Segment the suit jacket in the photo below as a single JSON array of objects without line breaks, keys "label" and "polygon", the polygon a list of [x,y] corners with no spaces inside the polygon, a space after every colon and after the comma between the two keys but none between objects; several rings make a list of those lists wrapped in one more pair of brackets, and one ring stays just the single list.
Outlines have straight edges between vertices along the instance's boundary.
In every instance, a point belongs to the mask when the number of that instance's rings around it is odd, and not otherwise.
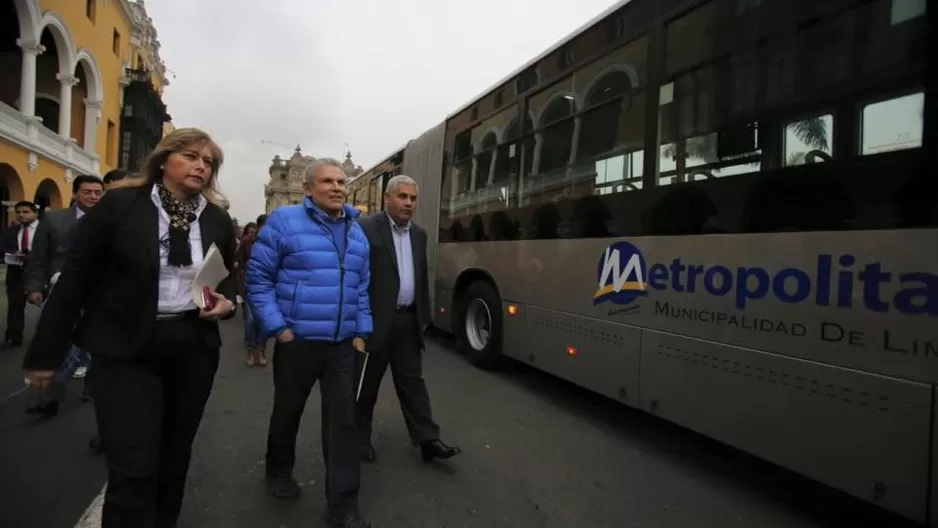
[{"label": "suit jacket", "polygon": [[[360,223],[368,239],[370,246],[371,280],[369,290],[374,328],[367,345],[368,350],[377,350],[383,345],[397,309],[397,301],[400,285],[397,257],[391,231],[391,222],[386,212],[379,212],[375,214],[361,219]],[[412,222],[410,232],[411,247],[413,254],[416,310],[421,339],[431,319],[427,259],[427,235],[424,229]]]},{"label": "suit jacket", "polygon": [[24,285],[27,292],[45,292],[51,278],[56,273],[61,272],[66,262],[68,250],[75,237],[75,228],[78,223],[77,215],[78,211],[76,205],[65,209],[49,211],[45,214],[36,231],[31,253],[26,266],[26,279]]},{"label": "suit jacket", "polygon": [[0,247],[2,247],[2,252],[16,254],[20,249],[20,238],[19,240],[21,224],[17,223],[4,227],[2,234],[0,237]]},{"label": "suit jacket", "polygon": [[[6,227],[0,235],[0,252],[15,254],[20,251],[20,230],[22,226],[18,222]],[[23,268],[4,264],[8,268],[6,276],[6,284],[14,288],[19,288],[23,286],[24,274]],[[25,257],[27,267],[31,258],[31,254]],[[34,236],[38,233],[39,227],[37,226]],[[35,241],[32,246],[35,247]]]},{"label": "suit jacket", "polygon": [[[134,357],[147,346],[157,315],[159,268],[159,229],[158,210],[151,198],[152,185],[136,188],[126,188],[109,191],[97,206],[89,211],[79,225],[62,274],[43,308],[34,338],[22,364],[26,370],[54,370],[60,366],[72,341],[89,353],[118,357]],[[222,208],[209,203],[199,217],[204,252],[215,242],[220,250],[230,274],[233,269],[236,241],[233,226],[229,216]],[[218,349],[221,345],[218,323],[200,320],[206,346]],[[236,296],[234,276],[230,276],[216,289],[232,302]]]}]

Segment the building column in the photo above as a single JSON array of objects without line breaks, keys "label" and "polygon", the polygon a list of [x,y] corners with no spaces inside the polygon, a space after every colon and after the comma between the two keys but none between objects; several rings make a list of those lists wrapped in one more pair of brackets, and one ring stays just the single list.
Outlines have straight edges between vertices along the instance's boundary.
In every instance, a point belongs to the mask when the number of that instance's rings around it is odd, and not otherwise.
[{"label": "building column", "polygon": [[79,79],[73,75],[63,74],[59,73],[56,77],[60,84],[59,122],[58,127],[59,135],[67,139],[71,138],[72,100],[72,87],[78,84]]},{"label": "building column", "polygon": [[100,115],[103,104],[103,100],[92,100],[84,99],[85,108],[84,139],[83,149],[90,153],[96,154],[96,134],[101,115]]},{"label": "building column", "polygon": [[582,125],[581,116],[576,116],[574,119],[574,129],[571,140],[571,149],[568,161],[568,165],[573,165],[576,161],[578,153],[578,148]]},{"label": "building column", "polygon": [[26,116],[31,117],[35,115],[36,83],[37,71],[37,57],[45,51],[45,47],[40,44],[36,41],[31,40],[17,39],[16,43],[22,50],[22,60],[20,94],[20,112]]}]

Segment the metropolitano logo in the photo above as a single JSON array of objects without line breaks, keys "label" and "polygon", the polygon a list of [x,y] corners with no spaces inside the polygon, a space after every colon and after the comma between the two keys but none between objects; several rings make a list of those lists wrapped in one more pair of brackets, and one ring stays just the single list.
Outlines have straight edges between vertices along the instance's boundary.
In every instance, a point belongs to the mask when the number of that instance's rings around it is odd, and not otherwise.
[{"label": "metropolitano logo", "polygon": [[647,295],[647,284],[645,279],[647,274],[646,262],[640,250],[629,242],[621,241],[608,246],[599,260],[597,268],[598,287],[594,295],[593,304],[597,305],[608,302],[620,305],[627,305]]}]

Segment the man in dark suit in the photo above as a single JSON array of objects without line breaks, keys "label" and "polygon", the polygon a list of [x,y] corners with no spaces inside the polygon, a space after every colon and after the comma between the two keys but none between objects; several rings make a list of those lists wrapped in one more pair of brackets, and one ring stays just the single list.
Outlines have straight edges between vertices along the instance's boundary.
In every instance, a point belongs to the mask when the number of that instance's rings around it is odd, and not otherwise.
[{"label": "man in dark suit", "polygon": [[425,347],[424,334],[430,322],[430,308],[427,260],[427,233],[412,221],[418,194],[416,182],[408,176],[398,175],[389,180],[384,198],[385,210],[360,221],[369,242],[372,279],[369,289],[374,325],[374,330],[366,345],[369,354],[367,365],[358,365],[365,368],[357,409],[357,425],[361,441],[361,455],[364,461],[375,461],[376,454],[371,442],[373,413],[383,375],[390,364],[395,387],[412,444],[420,447],[423,460],[448,459],[460,453],[459,447],[445,445],[440,439],[439,426],[433,421],[428,393],[422,374],[422,352]]},{"label": "man in dark suit", "polygon": [[[104,193],[104,183],[99,177],[91,175],[79,175],[72,182],[74,204],[69,208],[49,211],[45,213],[37,231],[32,253],[26,268],[26,277],[24,287],[30,303],[36,306],[41,306],[64,267],[68,252],[74,241],[76,228],[80,220],[89,210],[97,205]],[[49,417],[57,414],[59,404],[65,395],[65,384],[75,371],[88,363],[87,355],[78,349],[72,349],[70,360],[66,362],[68,368],[60,368],[57,377],[57,383],[50,389],[39,391],[37,403],[26,408],[26,413]],[[97,449],[97,442],[92,439],[92,447]]]},{"label": "man in dark suit", "polygon": [[3,230],[1,245],[4,255],[4,263],[7,267],[6,280],[6,289],[8,305],[6,330],[4,339],[0,346],[0,350],[20,347],[22,343],[25,320],[26,294],[24,287],[26,275],[26,265],[32,252],[39,224],[37,207],[33,202],[22,201],[15,204],[14,209],[17,222]]}]

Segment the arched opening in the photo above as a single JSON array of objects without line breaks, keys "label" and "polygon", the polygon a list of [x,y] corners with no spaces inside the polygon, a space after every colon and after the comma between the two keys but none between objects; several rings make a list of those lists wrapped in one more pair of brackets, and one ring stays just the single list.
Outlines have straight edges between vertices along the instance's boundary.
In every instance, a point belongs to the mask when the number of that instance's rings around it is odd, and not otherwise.
[{"label": "arched opening", "polygon": [[53,36],[52,29],[47,26],[43,30],[40,42],[46,51],[37,57],[37,67],[35,115],[42,119],[42,124],[51,131],[58,133],[59,129],[59,113],[60,105],[58,99],[61,92],[60,83],[57,77],[60,70],[60,57],[58,39]]},{"label": "arched opening", "polygon": [[495,149],[498,143],[497,137],[494,131],[488,131],[482,138],[478,147],[478,153],[476,157],[476,188],[481,188],[486,186],[489,182],[491,165]]},{"label": "arched opening", "polygon": [[575,122],[569,118],[575,114],[575,102],[571,96],[562,96],[554,99],[548,104],[541,115],[539,125],[542,130],[543,144],[540,153],[539,173],[544,173],[566,167],[571,155]]},{"label": "arched opening", "polygon": [[0,163],[0,227],[9,226],[13,219],[12,210],[14,204],[24,199],[24,192],[22,182],[16,170],[11,166],[4,163]]},{"label": "arched opening", "polygon": [[70,137],[75,139],[78,145],[85,146],[85,131],[86,119],[88,118],[84,100],[91,100],[90,93],[94,77],[90,71],[90,67],[85,59],[81,59],[77,65],[74,74],[78,81],[76,85],[72,86],[71,93],[71,112]]},{"label": "arched opening", "polygon": [[0,101],[14,108],[19,97],[22,66],[22,52],[16,42],[21,36],[18,12],[14,0],[0,0]]},{"label": "arched opening", "polygon": [[630,96],[633,86],[629,75],[623,70],[614,70],[603,75],[594,82],[585,96],[584,103],[586,110],[581,119],[581,129],[578,145],[578,159],[590,158],[613,150],[629,136],[629,128],[632,124],[632,136],[643,131],[642,123],[630,123],[626,116],[636,116],[635,112],[628,112],[631,102]]},{"label": "arched opening", "polygon": [[48,208],[58,209],[63,207],[62,197],[59,189],[55,182],[50,179],[44,179],[37,188],[35,195],[34,202],[42,213]]},{"label": "arched opening", "polygon": [[81,49],[77,54],[75,77],[78,81],[77,85],[72,88],[73,92],[71,136],[88,152],[95,152],[97,143],[96,130],[100,117],[100,107],[103,97],[103,90],[101,76],[96,58],[89,49]]}]

